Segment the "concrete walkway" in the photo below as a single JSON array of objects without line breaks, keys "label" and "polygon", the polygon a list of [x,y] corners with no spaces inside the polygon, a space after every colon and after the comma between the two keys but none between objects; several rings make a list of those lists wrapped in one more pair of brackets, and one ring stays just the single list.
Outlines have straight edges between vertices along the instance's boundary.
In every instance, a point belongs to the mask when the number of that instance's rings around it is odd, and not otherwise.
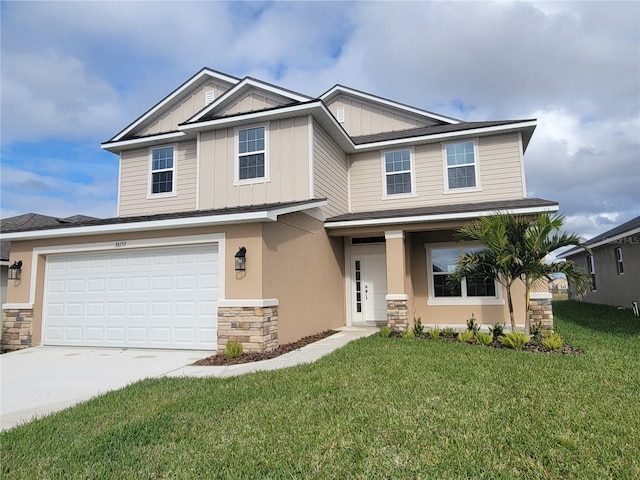
[{"label": "concrete walkway", "polygon": [[342,327],[336,334],[271,360],[223,367],[189,366],[194,362],[211,354],[210,352],[167,350],[149,350],[83,347],[35,347],[6,354],[0,356],[0,429],[4,430],[63,409],[109,391],[118,389],[146,378],[175,377],[228,377],[253,372],[279,369],[315,361],[352,341],[375,333],[377,328],[362,328]]}]

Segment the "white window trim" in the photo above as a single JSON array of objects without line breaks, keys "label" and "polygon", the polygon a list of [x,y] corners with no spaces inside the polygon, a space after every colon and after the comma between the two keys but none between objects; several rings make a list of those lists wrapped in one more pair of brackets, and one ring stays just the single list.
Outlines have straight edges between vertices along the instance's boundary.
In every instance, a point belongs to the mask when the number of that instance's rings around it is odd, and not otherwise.
[{"label": "white window trim", "polygon": [[[624,275],[624,261],[622,251],[622,247],[615,247],[614,249],[614,253],[616,261],[616,269],[617,275]],[[622,272],[621,270],[620,266],[621,268],[622,266]]]},{"label": "white window trim", "polygon": [[[172,197],[177,196],[177,188],[178,184],[177,179],[177,168],[178,144],[167,144],[165,145],[156,145],[148,148],[148,190],[147,199],[152,199]],[[173,147],[173,168],[162,170],[163,171],[167,171],[171,170],[173,172],[172,192],[156,193],[152,193],[153,177],[154,170],[152,169],[153,161],[153,150],[164,148],[168,148]]]},{"label": "white window trim", "polygon": [[[386,200],[416,197],[417,195],[416,190],[415,167],[415,155],[413,147],[409,147],[405,148],[398,148],[381,151],[382,190],[383,194],[381,199]],[[411,175],[411,193],[395,194],[387,194],[387,185],[386,180],[387,176],[385,154],[399,151],[403,151],[407,149],[410,153],[410,168],[409,172]],[[406,173],[406,171],[401,172],[389,172],[390,175],[402,173]]]},{"label": "white window trim", "polygon": [[[270,182],[269,142],[269,123],[263,124],[245,125],[234,128],[234,141],[235,145],[234,150],[234,186],[246,185]],[[239,180],[239,158],[240,154],[239,149],[239,131],[251,129],[254,128],[264,128],[265,133],[264,156],[264,177]]]},{"label": "white window trim", "polygon": [[[451,142],[442,142],[442,149],[443,175],[444,194],[466,193],[482,191],[481,184],[479,163],[480,165],[480,160],[478,144],[478,138],[472,139],[463,139]],[[448,173],[450,167],[447,165],[447,157],[446,146],[461,143],[465,143],[467,142],[473,142],[474,148],[474,163],[476,184],[475,187],[461,188],[449,188]]]},{"label": "white window trim", "polygon": [[476,242],[448,242],[444,243],[425,243],[424,245],[426,252],[427,274],[428,292],[427,305],[444,305],[453,306],[460,305],[464,306],[491,305],[503,305],[505,304],[502,292],[502,285],[496,281],[495,283],[496,289],[496,297],[466,297],[466,278],[462,282],[462,297],[435,297],[432,266],[432,249],[449,248],[457,248],[461,250],[467,248],[481,247],[482,245]]}]

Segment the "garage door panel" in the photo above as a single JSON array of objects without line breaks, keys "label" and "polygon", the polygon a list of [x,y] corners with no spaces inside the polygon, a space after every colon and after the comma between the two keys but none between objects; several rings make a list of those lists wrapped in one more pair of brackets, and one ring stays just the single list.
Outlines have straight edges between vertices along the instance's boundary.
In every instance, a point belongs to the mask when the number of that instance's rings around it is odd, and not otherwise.
[{"label": "garage door panel", "polygon": [[44,343],[53,345],[126,346],[170,348],[215,349],[217,342],[218,256],[216,244],[165,248],[143,249],[126,251],[55,255],[47,258],[47,282],[44,317]]}]

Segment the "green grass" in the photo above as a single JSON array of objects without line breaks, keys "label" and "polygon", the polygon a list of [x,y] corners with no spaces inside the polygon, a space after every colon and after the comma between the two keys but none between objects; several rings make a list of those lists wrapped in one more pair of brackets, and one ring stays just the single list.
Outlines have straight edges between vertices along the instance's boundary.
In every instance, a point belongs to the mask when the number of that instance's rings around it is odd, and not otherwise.
[{"label": "green grass", "polygon": [[640,322],[627,311],[563,301],[555,304],[556,328],[569,344],[583,348],[585,355],[540,354],[485,348],[459,343],[373,337],[357,341],[312,365],[227,379],[149,379],[0,435],[2,478],[155,478],[563,478],[640,478]]}]

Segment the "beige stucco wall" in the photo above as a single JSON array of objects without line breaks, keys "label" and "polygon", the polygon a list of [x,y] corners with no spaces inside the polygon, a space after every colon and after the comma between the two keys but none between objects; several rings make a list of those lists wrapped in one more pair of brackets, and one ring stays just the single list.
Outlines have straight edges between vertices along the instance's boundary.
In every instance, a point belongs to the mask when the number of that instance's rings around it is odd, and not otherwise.
[{"label": "beige stucco wall", "polygon": [[408,129],[424,126],[438,124],[436,121],[400,110],[389,107],[385,107],[378,103],[370,102],[348,95],[339,95],[331,100],[327,105],[332,114],[337,117],[337,108],[344,108],[345,120],[341,125],[352,136],[356,136]]},{"label": "beige stucco wall", "polygon": [[[596,282],[596,291],[590,291],[583,297],[576,297],[574,285],[569,284],[569,290],[571,298],[591,303],[605,304],[630,308],[633,301],[640,302],[640,235],[625,237],[617,242],[593,248],[592,252],[595,260]],[[567,258],[587,272],[587,253],[581,253]],[[624,274],[618,274],[616,266],[615,248],[622,248]]]},{"label": "beige stucco wall", "polygon": [[296,213],[280,217],[278,223],[263,225],[264,242],[263,259],[263,292],[265,298],[279,298],[278,325],[279,344],[287,343],[320,331],[345,325],[345,303],[343,271],[344,255],[343,239],[339,238],[329,238],[326,234],[322,223],[302,213]]},{"label": "beige stucco wall", "polygon": [[459,203],[480,202],[524,198],[522,167],[518,133],[478,138],[478,153],[480,190],[456,193],[445,193],[445,174],[443,154],[443,147],[441,143],[414,146],[415,178],[415,195],[384,198],[385,184],[382,155],[384,150],[360,153],[351,155],[350,181],[351,185],[351,206],[353,212],[379,210]]},{"label": "beige stucco wall", "polygon": [[180,123],[184,122],[206,106],[205,101],[205,96],[207,91],[214,90],[214,99],[216,99],[231,87],[229,83],[210,80],[206,84],[198,86],[186,93],[179,99],[173,102],[173,107],[160,113],[144,126],[133,133],[141,136],[176,131]]},{"label": "beige stucco wall", "polygon": [[196,139],[183,142],[167,144],[175,146],[174,180],[176,189],[176,195],[150,195],[150,148],[144,148],[126,151],[122,152],[120,164],[119,216],[133,216],[194,210],[196,206],[197,156]]},{"label": "beige stucco wall", "polygon": [[201,133],[199,191],[199,209],[221,208],[270,203],[305,200],[309,199],[309,158],[310,154],[308,120],[307,116],[274,121],[255,125],[268,125],[268,149],[269,181],[249,184],[234,185],[235,173],[236,139],[235,129],[231,128],[205,132]]}]

